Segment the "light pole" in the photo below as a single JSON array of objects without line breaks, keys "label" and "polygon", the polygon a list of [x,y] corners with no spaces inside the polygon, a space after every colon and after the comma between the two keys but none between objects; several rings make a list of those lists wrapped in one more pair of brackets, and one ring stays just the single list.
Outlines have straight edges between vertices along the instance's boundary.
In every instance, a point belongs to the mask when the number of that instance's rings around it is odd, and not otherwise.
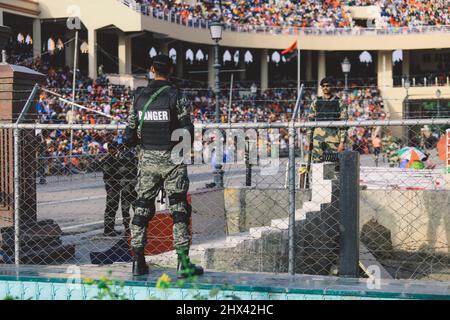
[{"label": "light pole", "polygon": [[[223,24],[219,21],[216,20],[211,23],[210,28],[211,37],[214,42],[215,60],[214,66],[215,74],[215,89],[214,91],[216,100],[215,111],[215,122],[220,124],[220,77],[219,79],[220,67],[221,67],[219,59],[219,42],[222,38]],[[222,159],[218,159],[217,156],[218,153],[216,149],[216,162],[214,176],[214,181],[217,187],[223,187],[223,173],[222,166],[220,163]],[[217,145],[220,146],[221,142],[222,141],[216,140]],[[216,138],[219,139],[219,137]]]},{"label": "light pole", "polygon": [[348,75],[350,72],[351,68],[351,64],[348,58],[346,56],[342,63],[341,64],[342,72],[344,73],[345,79],[345,94],[347,94],[348,90]]},{"label": "light pole", "polygon": [[[437,100],[437,118],[439,118],[441,117],[440,110],[440,101],[441,93],[440,89],[437,89],[435,93]],[[440,139],[441,133],[441,128],[442,127],[438,126],[438,133]],[[445,117],[448,115],[444,114],[444,118]]]},{"label": "light pole", "polygon": [[406,91],[406,96],[405,105],[407,114],[411,113],[410,112],[409,107],[409,91],[411,84],[409,78],[407,78],[404,82],[404,87]]},{"label": "light pole", "polygon": [[437,100],[437,117],[440,118],[440,99],[441,93],[440,89],[437,89],[435,93]]}]

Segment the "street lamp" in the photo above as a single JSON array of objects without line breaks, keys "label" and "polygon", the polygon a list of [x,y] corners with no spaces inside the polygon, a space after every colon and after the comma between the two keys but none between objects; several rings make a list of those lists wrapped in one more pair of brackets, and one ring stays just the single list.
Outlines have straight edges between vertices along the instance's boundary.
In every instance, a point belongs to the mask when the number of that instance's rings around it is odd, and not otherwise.
[{"label": "street lamp", "polygon": [[[219,59],[219,42],[222,38],[223,25],[220,21],[216,20],[210,24],[210,31],[212,40],[215,42],[214,48],[215,50],[215,61],[214,65],[215,73],[215,96],[216,100],[215,113],[215,122],[220,124],[220,77],[219,79],[220,67],[221,67]],[[223,187],[223,173],[222,166],[219,162],[223,159],[217,159],[217,149],[216,151],[216,162],[214,176],[214,181],[217,187]],[[220,144],[220,141],[216,140],[216,143]],[[219,139],[219,137],[216,138]]]},{"label": "street lamp", "polygon": [[409,109],[409,91],[411,84],[409,78],[406,78],[404,82],[404,87],[406,91],[406,111],[409,115],[410,110]]},{"label": "street lamp", "polygon": [[347,93],[348,89],[348,75],[350,72],[351,68],[351,64],[348,58],[346,56],[342,63],[341,64],[342,72],[344,73],[345,77],[345,93]]},{"label": "street lamp", "polygon": [[222,38],[222,32],[223,28],[222,24],[218,21],[213,21],[210,26],[211,39],[215,42],[214,48],[215,50],[215,60],[214,64],[215,76],[215,90],[214,90],[216,98],[215,123],[220,123],[220,105],[219,101],[220,89],[220,77],[219,79],[220,67],[221,67],[219,59],[219,42]]},{"label": "street lamp", "polygon": [[440,101],[441,93],[440,89],[437,89],[435,93],[435,94],[437,98],[437,117],[440,118]]}]

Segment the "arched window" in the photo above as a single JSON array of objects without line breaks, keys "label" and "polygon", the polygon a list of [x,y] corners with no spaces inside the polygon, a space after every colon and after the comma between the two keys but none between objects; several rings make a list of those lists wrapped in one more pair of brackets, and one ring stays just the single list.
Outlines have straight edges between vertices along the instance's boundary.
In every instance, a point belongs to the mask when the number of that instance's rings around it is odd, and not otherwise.
[{"label": "arched window", "polygon": [[240,58],[240,54],[239,50],[236,50],[233,56],[233,60],[237,66],[238,62],[239,64]]},{"label": "arched window", "polygon": [[55,41],[50,37],[47,42],[47,49],[52,55],[56,47]]},{"label": "arched window", "polygon": [[197,61],[203,61],[205,58],[205,56],[201,49],[199,49],[196,53],[195,57]]},{"label": "arched window", "polygon": [[398,62],[403,61],[403,50],[399,49],[401,50],[397,50],[393,51],[392,55],[392,59],[393,63],[394,63]]},{"label": "arched window", "polygon": [[273,52],[272,57],[272,62],[279,64],[278,63],[280,62],[281,58],[280,53],[278,51],[274,51],[276,52]]},{"label": "arched window", "polygon": [[194,58],[194,54],[192,50],[190,49],[189,48],[186,52],[186,57],[185,55],[187,62],[188,60],[191,64],[193,62]]},{"label": "arched window", "polygon": [[360,55],[359,58],[361,63],[365,63],[367,64],[372,63],[372,58],[371,54],[367,51],[363,51]]},{"label": "arched window", "polygon": [[174,64],[176,63],[177,59],[177,53],[176,49],[172,48],[171,48],[169,52],[169,56],[172,60]]},{"label": "arched window", "polygon": [[249,50],[247,50],[245,54],[244,59],[245,63],[249,63],[253,62],[253,56]]},{"label": "arched window", "polygon": [[25,38],[24,37],[22,33],[19,33],[17,36],[17,42],[20,43],[24,43]]},{"label": "arched window", "polygon": [[149,51],[149,55],[151,59],[152,58],[156,56],[157,55],[157,51],[156,50],[153,46]]},{"label": "arched window", "polygon": [[228,61],[232,61],[232,57],[230,52],[227,49],[224,53],[223,57],[223,61],[224,63]]}]

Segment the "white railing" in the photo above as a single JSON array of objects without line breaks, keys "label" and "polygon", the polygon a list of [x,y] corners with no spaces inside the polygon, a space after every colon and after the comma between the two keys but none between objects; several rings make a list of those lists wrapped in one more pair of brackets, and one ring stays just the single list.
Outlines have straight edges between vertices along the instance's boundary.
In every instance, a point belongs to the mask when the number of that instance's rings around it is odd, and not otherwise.
[{"label": "white railing", "polygon": [[[253,25],[245,24],[227,24],[224,31],[233,32],[243,32],[263,34],[286,35],[315,35],[333,36],[337,35],[346,36],[387,35],[415,34],[436,33],[450,33],[450,25],[434,26],[411,26],[397,27],[375,28],[352,27],[345,28],[325,27],[321,28],[311,27],[300,27],[292,26],[286,27]],[[191,28],[208,29],[210,21],[199,18],[185,19],[183,20],[179,13],[168,10],[155,10],[150,5],[136,3],[134,0],[117,0],[133,10],[142,14],[161,20],[186,26]]]}]

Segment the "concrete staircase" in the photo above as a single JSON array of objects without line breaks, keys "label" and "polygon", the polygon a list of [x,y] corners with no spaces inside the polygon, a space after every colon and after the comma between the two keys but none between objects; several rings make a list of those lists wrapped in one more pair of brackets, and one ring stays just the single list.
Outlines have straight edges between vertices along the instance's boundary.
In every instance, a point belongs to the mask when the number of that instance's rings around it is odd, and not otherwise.
[{"label": "concrete staircase", "polygon": [[[335,171],[335,165],[330,163],[312,165],[312,200],[305,202],[301,208],[296,209],[295,215],[296,253],[295,269],[297,273],[322,274],[330,274],[337,262],[339,243],[339,186]],[[283,272],[287,272],[288,262],[288,217],[280,219],[272,219],[270,225],[250,228],[249,231],[229,236],[213,243],[203,244],[197,248],[202,254],[202,264],[208,269],[236,271]]]}]

